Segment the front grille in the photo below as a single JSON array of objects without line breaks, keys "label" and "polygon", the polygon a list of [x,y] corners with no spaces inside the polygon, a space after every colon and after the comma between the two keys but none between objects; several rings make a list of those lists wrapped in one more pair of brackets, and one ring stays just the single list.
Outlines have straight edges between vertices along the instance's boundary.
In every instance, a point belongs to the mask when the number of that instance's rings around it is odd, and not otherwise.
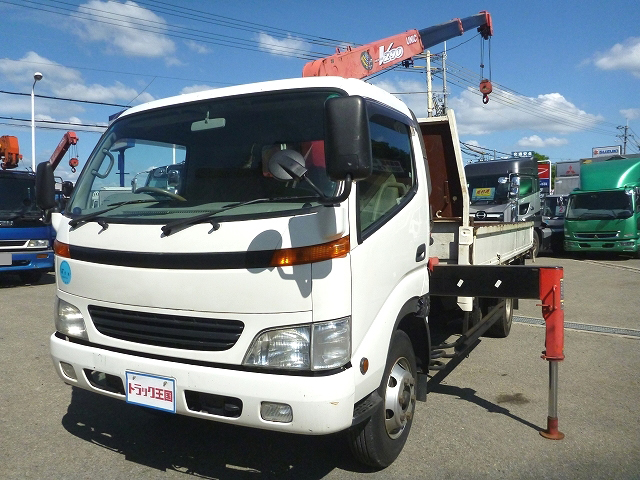
[{"label": "front grille", "polygon": [[164,347],[206,351],[220,351],[230,349],[236,342],[242,333],[244,326],[242,321],[185,316],[158,314],[123,310],[94,306],[89,306],[89,312],[95,326],[100,333],[110,337],[133,342]]},{"label": "front grille", "polygon": [[588,240],[614,239],[619,237],[619,231],[603,231],[601,232],[587,232],[575,233],[575,238],[579,239]]},{"label": "front grille", "polygon": [[5,248],[20,247],[25,247],[28,241],[24,240],[0,240],[0,248]]}]

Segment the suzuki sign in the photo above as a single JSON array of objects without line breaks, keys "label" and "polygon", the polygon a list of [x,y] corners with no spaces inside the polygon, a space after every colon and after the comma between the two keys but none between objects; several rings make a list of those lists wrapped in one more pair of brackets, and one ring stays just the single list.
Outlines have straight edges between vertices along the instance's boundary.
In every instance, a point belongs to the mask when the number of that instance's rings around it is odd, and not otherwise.
[{"label": "suzuki sign", "polygon": [[621,154],[621,146],[610,146],[606,147],[596,147],[592,148],[592,157],[608,156],[619,155]]}]

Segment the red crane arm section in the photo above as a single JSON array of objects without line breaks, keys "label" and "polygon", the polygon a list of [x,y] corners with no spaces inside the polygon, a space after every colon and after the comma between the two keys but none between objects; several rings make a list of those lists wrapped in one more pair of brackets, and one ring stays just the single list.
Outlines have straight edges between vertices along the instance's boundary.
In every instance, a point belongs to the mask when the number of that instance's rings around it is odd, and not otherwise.
[{"label": "red crane arm section", "polygon": [[493,34],[491,18],[489,12],[483,11],[478,14],[461,20],[457,18],[445,23],[420,30],[413,29],[369,44],[354,48],[348,47],[345,52],[339,52],[333,55],[307,63],[303,69],[303,77],[320,76],[341,76],[347,78],[364,78],[390,67],[421,53],[426,49],[449,39],[461,35],[468,29],[478,27],[478,31],[485,39]]},{"label": "red crane arm section", "polygon": [[67,152],[71,145],[76,145],[78,141],[77,135],[72,131],[67,131],[64,135],[56,149],[53,153],[49,160],[50,164],[54,170]]},{"label": "red crane arm section", "polygon": [[303,77],[318,76],[340,76],[348,78],[363,78],[418,54],[424,50],[418,31],[415,29],[362,46],[354,48],[348,48],[345,52],[337,53],[331,56],[308,63],[303,67]]}]

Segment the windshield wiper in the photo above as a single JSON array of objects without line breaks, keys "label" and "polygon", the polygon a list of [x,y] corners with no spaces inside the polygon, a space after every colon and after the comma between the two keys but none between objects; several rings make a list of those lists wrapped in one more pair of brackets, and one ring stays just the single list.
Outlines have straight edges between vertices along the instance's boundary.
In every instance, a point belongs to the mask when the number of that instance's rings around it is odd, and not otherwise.
[{"label": "windshield wiper", "polygon": [[252,204],[290,200],[315,200],[319,198],[318,194],[317,195],[301,196],[265,198],[259,198],[242,202],[232,203],[224,206],[220,209],[184,219],[177,220],[164,225],[161,229],[164,235],[167,236],[174,232],[174,231],[183,227],[189,226],[209,221],[215,231],[220,227],[219,222],[211,219],[211,217],[226,211],[243,206]]},{"label": "windshield wiper", "polygon": [[[72,229],[77,227],[79,224],[83,224],[88,222],[98,217],[103,214],[122,206],[127,205],[145,203],[160,202],[160,200],[150,199],[141,199],[139,200],[133,200],[115,203],[104,209],[77,217],[73,219],[69,222],[69,225]],[[105,228],[102,224],[103,228]]]}]

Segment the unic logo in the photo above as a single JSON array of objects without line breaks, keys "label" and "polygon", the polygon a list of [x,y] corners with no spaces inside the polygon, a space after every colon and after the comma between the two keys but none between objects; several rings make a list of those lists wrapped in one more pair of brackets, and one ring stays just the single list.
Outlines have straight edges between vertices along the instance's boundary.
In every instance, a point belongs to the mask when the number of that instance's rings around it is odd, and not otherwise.
[{"label": "unic logo", "polygon": [[418,42],[418,35],[416,34],[414,34],[407,37],[406,38],[407,45],[410,45]]},{"label": "unic logo", "polygon": [[379,65],[383,65],[401,57],[404,53],[403,47],[400,46],[393,48],[393,41],[386,50],[382,44],[379,48]]}]

